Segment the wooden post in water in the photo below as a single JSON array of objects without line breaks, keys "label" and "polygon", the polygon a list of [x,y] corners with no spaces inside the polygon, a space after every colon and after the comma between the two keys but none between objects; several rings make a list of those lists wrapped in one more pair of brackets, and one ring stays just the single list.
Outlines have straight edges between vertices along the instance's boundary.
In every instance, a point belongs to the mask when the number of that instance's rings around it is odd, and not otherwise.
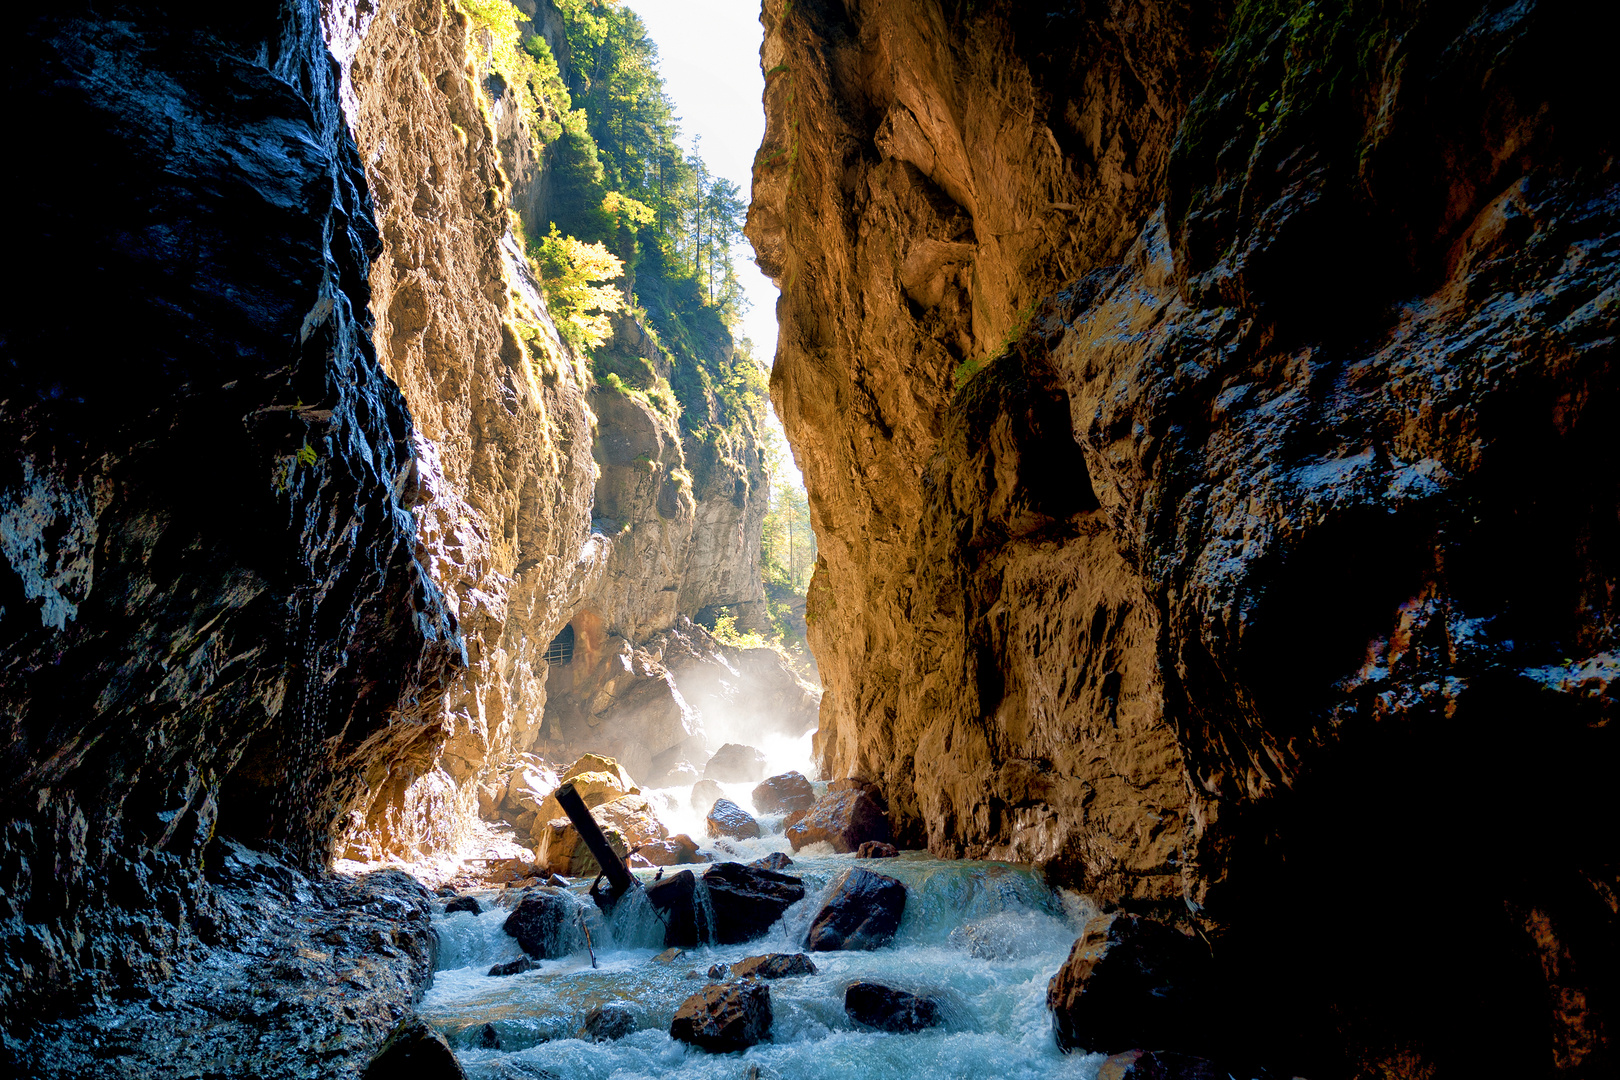
[{"label": "wooden post in water", "polygon": [[636,884],[635,880],[614,852],[596,821],[571,783],[565,783],[555,793],[560,804],[608,879],[611,899],[617,897]]}]

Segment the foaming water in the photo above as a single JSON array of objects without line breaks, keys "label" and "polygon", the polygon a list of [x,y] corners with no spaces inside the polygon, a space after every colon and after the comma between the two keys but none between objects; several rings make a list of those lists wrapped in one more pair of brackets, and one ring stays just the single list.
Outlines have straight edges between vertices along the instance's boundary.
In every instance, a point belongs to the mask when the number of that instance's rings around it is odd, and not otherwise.
[{"label": "foaming water", "polygon": [[[807,894],[763,938],[743,945],[694,947],[671,964],[653,960],[663,948],[659,918],[638,895],[604,918],[578,887],[572,892],[591,931],[599,967],[583,952],[513,977],[489,977],[488,967],[520,956],[516,943],[499,928],[509,912],[497,906],[478,916],[462,913],[441,918],[440,968],[419,1009],[446,1035],[474,1080],[538,1076],[543,1071],[560,1078],[698,1077],[737,1080],[751,1064],[780,1080],[906,1077],[1095,1077],[1101,1056],[1061,1055],[1055,1046],[1045,1005],[1046,984],[1065,958],[1079,928],[1037,871],[996,863],[937,860],[918,853],[876,862],[806,851],[795,855],[790,872],[803,878]],[[854,864],[894,877],[907,885],[907,908],[894,944],[878,951],[815,953],[816,975],[770,981],[774,1021],[770,1040],[741,1054],[711,1055],[670,1039],[667,1028],[681,1002],[705,986],[708,966],[762,953],[803,951],[804,934],[835,878]],[[859,1028],[843,1013],[844,990],[861,979],[932,996],[942,1004],[943,1026],[907,1036]],[[636,1019],[636,1033],[615,1043],[592,1044],[573,1037],[592,1007],[609,1002],[624,1004]],[[481,1049],[477,1038],[486,1022],[495,1028],[503,1049]],[[779,851],[787,846],[779,835],[745,843]],[[489,905],[500,897],[480,894]]]}]

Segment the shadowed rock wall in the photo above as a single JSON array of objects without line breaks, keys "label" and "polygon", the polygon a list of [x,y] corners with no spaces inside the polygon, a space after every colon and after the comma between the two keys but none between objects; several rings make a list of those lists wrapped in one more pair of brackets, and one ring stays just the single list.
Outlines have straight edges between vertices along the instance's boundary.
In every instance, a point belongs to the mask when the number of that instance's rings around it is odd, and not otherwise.
[{"label": "shadowed rock wall", "polygon": [[[1050,5],[766,3],[767,128],[749,233],[785,296],[773,393],[809,488],[822,559],[809,599],[810,638],[827,685],[820,746],[831,774],[863,773],[885,787],[900,833],[937,851],[1032,859],[1103,897],[1197,920],[1246,1009],[1234,1032],[1311,1076],[1603,1075],[1612,1065],[1620,854],[1604,808],[1615,747],[1617,525],[1616,212],[1612,122],[1602,112],[1590,36],[1566,5]],[[1399,976],[1366,961],[1399,940]]]},{"label": "shadowed rock wall", "polygon": [[12,79],[18,136],[43,149],[73,133],[74,163],[42,154],[15,170],[14,281],[3,333],[5,458],[0,464],[0,709],[6,717],[4,839],[0,844],[0,1003],[10,1024],[37,1007],[127,991],[166,977],[213,915],[200,876],[215,834],[286,848],[311,867],[329,858],[338,823],[374,768],[407,753],[437,722],[437,698],[463,658],[454,618],[417,554],[417,528],[404,503],[414,468],[406,403],[371,351],[366,274],[378,238],[313,3],[185,15],[129,4],[91,16],[31,13],[15,34]]}]

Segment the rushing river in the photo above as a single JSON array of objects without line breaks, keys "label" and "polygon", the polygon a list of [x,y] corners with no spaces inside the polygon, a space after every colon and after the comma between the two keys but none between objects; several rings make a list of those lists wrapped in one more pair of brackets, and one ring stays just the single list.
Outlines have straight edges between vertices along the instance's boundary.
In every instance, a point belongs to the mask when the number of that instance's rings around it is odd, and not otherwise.
[{"label": "rushing river", "polygon": [[[1093,1077],[1103,1057],[1059,1054],[1045,1006],[1046,985],[1066,957],[1084,913],[1076,897],[1055,895],[1036,871],[999,863],[938,860],[919,853],[857,863],[852,856],[805,849],[785,872],[803,877],[807,894],[761,939],[737,946],[699,946],[669,963],[653,959],[663,950],[662,925],[645,901],[623,903],[605,919],[585,895],[585,882],[573,889],[590,927],[598,968],[584,951],[515,976],[488,976],[489,967],[523,955],[501,926],[508,915],[496,892],[474,893],[487,908],[479,916],[463,911],[437,919],[442,948],[435,980],[420,1005],[421,1014],[446,1035],[473,1080],[551,1076],[564,1080],[647,1077],[742,1078],[755,1066],[760,1077],[800,1078]],[[833,879],[853,864],[902,880],[908,891],[903,921],[893,945],[880,950],[813,953],[816,974],[769,981],[774,1019],[770,1039],[740,1054],[713,1055],[673,1040],[667,1032],[679,1004],[708,983],[708,967],[768,952],[802,952],[807,928]],[[890,1034],[862,1028],[844,1014],[844,990],[855,981],[871,981],[935,998],[942,1005],[943,1025],[915,1034]],[[638,1030],[617,1042],[591,1043],[573,1037],[591,1008],[612,1001],[630,1008]],[[719,859],[747,861],[788,848],[778,818],[760,818],[767,835],[753,841],[706,841],[704,849]],[[695,815],[667,804],[688,794],[681,790],[653,793],[670,826],[704,840]],[[726,785],[728,796],[747,807],[750,785]],[[486,1023],[499,1035],[500,1050],[480,1047]]]}]

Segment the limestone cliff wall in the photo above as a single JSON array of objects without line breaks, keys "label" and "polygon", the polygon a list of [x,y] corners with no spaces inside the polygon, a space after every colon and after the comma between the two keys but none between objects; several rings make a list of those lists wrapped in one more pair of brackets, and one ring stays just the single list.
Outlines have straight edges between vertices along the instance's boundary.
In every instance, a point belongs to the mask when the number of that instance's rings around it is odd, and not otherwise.
[{"label": "limestone cliff wall", "polygon": [[428,851],[453,847],[460,830],[478,811],[478,786],[536,740],[545,699],[544,649],[601,573],[607,545],[589,535],[595,476],[586,372],[558,338],[507,218],[512,186],[501,166],[504,147],[520,177],[539,175],[525,123],[497,81],[468,55],[469,22],[456,9],[433,0],[390,0],[328,30],[334,42],[352,41],[346,72],[354,90],[352,122],[376,208],[382,242],[371,276],[378,360],[399,385],[417,425],[418,463],[406,493],[420,524],[420,556],[453,606],[467,647],[467,666],[443,697],[443,742],[369,780],[376,797],[350,838],[357,853]]},{"label": "limestone cliff wall", "polygon": [[[749,236],[785,294],[773,394],[807,482],[822,558],[809,599],[810,638],[827,685],[820,746],[832,774],[861,773],[883,785],[902,834],[937,851],[1031,859],[1109,899],[1192,916],[1257,1014],[1251,1034],[1311,1075],[1602,1075],[1612,1064],[1618,850],[1600,820],[1615,766],[1616,522],[1616,190],[1612,123],[1600,114],[1589,37],[1564,5],[1403,5],[953,4],[910,4],[765,3],[768,132],[757,167]],[[1421,940],[1398,987],[1364,962],[1390,940]]]},{"label": "limestone cliff wall", "polygon": [[0,395],[0,711],[6,722],[0,851],[0,1011],[8,1028],[47,1010],[143,993],[220,935],[229,921],[201,875],[220,866],[216,837],[286,848],[308,867],[328,860],[344,815],[373,777],[437,738],[438,699],[463,662],[456,619],[430,572],[410,510],[415,432],[403,398],[371,349],[368,268],[379,239],[314,2],[188,13],[124,3],[113,13],[33,12],[16,29],[11,80],[19,137],[41,149],[74,138],[74,165],[42,159],[16,172],[11,254],[18,267],[0,336],[7,385]]}]

